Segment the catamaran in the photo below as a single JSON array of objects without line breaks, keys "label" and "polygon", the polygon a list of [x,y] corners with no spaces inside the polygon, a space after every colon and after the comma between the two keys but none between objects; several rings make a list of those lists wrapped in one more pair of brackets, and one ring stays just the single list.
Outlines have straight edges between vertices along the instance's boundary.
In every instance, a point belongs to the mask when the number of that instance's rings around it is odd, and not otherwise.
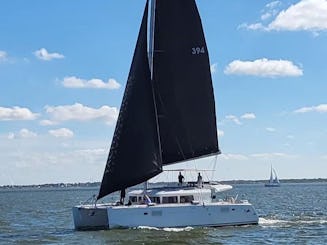
[{"label": "catamaran", "polygon": [[[163,168],[172,164],[208,157],[217,156],[220,152],[218,145],[215,105],[208,52],[200,18],[195,0],[147,0],[128,78],[108,158],[99,192],[94,203],[79,205],[72,208],[75,228],[79,230],[123,228],[144,226],[159,227],[214,226],[246,225],[258,223],[258,216],[253,206],[248,201],[235,198],[219,199],[219,193],[231,189],[231,186],[207,181],[189,181],[156,188],[147,188],[147,181],[163,172]],[[117,191],[121,191],[122,201],[101,204],[96,201]],[[145,182],[144,188],[130,190],[124,202],[125,189]]]}]

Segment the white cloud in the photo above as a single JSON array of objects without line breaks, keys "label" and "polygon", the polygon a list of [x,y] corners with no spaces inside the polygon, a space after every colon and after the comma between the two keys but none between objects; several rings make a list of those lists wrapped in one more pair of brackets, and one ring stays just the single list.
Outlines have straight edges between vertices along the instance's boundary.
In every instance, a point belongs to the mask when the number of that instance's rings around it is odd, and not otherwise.
[{"label": "white cloud", "polygon": [[310,31],[317,35],[319,31],[323,31],[327,30],[327,0],[302,0],[297,3],[290,6],[288,8],[281,11],[275,9],[280,6],[282,2],[276,1],[266,5],[261,16],[261,20],[264,22],[273,17],[276,17],[269,23],[263,23],[259,22],[252,24],[243,23],[238,28],[244,28],[250,30],[277,31]]},{"label": "white cloud", "polygon": [[103,81],[100,79],[93,79],[87,80],[78,78],[74,76],[70,76],[72,77],[65,77],[62,82],[62,83],[64,87],[73,88],[88,88],[107,89],[116,89],[120,88],[121,85],[114,79],[109,79],[107,83]]},{"label": "white cloud", "polygon": [[256,23],[250,24],[246,23],[242,23],[242,24],[238,26],[238,29],[245,29],[254,31],[257,30],[265,30],[266,28],[262,23],[258,22]]},{"label": "white cloud", "polygon": [[220,137],[224,136],[224,131],[218,129],[218,137]]},{"label": "white cloud", "polygon": [[[229,115],[225,116],[225,119],[229,121],[231,121],[239,125],[242,125],[242,123],[239,118],[240,117],[238,117],[234,115]],[[244,120],[251,120],[256,118],[255,114],[253,113],[247,113],[243,114],[240,118]]]},{"label": "white cloud", "polygon": [[267,20],[268,19],[273,15],[269,12],[267,12],[261,15],[261,20]]},{"label": "white cloud", "polygon": [[274,21],[271,22],[268,27],[269,30],[279,30],[298,31],[302,30],[309,31],[316,31],[327,30],[327,0],[303,0],[289,7],[289,8],[280,12]]},{"label": "white cloud", "polygon": [[[95,142],[95,149],[87,149],[91,142],[87,142],[87,146],[80,146],[81,141],[75,142],[73,147],[68,149],[61,148],[58,144],[62,144],[61,141],[52,139],[46,143],[48,147],[44,147],[44,141],[34,141],[32,145],[25,141],[6,141],[6,147],[2,146],[1,156],[0,173],[0,185],[4,185],[12,183],[17,185],[30,184],[56,183],[60,182],[67,183],[87,182],[100,181],[103,173],[103,167],[105,164],[108,150],[103,150],[104,146]],[[23,146],[17,150],[17,145]],[[1,174],[6,175],[2,178]],[[81,162],[86,163],[81,165]],[[21,145],[21,142],[25,144]],[[73,171],[77,169],[79,171]]]},{"label": "white cloud", "polygon": [[228,120],[232,121],[237,124],[239,125],[243,124],[239,121],[238,117],[237,117],[234,115],[227,115],[225,118]]},{"label": "white cloud", "polygon": [[[261,15],[261,19],[262,21],[266,21],[271,18],[277,15],[279,11],[277,9],[281,4],[281,2],[279,1],[273,1],[273,2],[266,4],[265,8],[262,10],[263,14]],[[264,29],[263,25],[262,28]]]},{"label": "white cloud", "polygon": [[7,137],[10,141],[11,140],[15,138],[15,134],[11,132],[10,132]]},{"label": "white cloud", "polygon": [[279,1],[275,1],[271,2],[267,4],[266,5],[265,7],[269,9],[273,9],[280,5],[282,3]]},{"label": "white cloud", "polygon": [[103,106],[97,109],[85,106],[79,103],[75,103],[74,105],[52,106],[46,106],[46,112],[52,117],[54,121],[62,121],[75,120],[80,121],[99,120],[103,120],[109,124],[113,124],[117,119],[119,113],[117,108],[115,107]]},{"label": "white cloud", "polygon": [[51,130],[47,131],[50,132],[48,133],[55,137],[68,138],[70,138],[74,136],[74,135],[73,131],[70,130],[66,128],[61,128],[59,129]]},{"label": "white cloud", "polygon": [[276,152],[274,153],[259,153],[251,154],[250,156],[255,158],[272,159],[277,157],[282,158],[295,158],[299,157],[296,155],[292,155],[284,153]]},{"label": "white cloud", "polygon": [[271,127],[267,127],[266,130],[269,132],[275,132],[276,130],[276,129]]},{"label": "white cloud", "polygon": [[215,74],[217,71],[217,63],[213,63],[215,64],[211,64],[210,68],[211,74]]},{"label": "white cloud", "polygon": [[250,120],[251,119],[255,119],[256,117],[254,113],[246,113],[242,115],[241,118],[242,119],[246,119]]},{"label": "white cloud", "polygon": [[240,160],[238,161],[246,160],[250,160],[251,158],[262,159],[272,159],[276,158],[291,159],[295,159],[299,157],[298,155],[294,155],[278,152],[274,152],[270,153],[256,153],[247,155],[241,154],[228,154],[224,153],[220,155],[224,160]]},{"label": "white cloud", "polygon": [[108,152],[108,149],[100,148],[96,149],[90,149],[76,150],[75,152],[82,156],[87,157],[91,155],[96,156],[107,156]]},{"label": "white cloud", "polygon": [[56,125],[59,123],[54,121],[48,120],[41,120],[39,124],[42,126],[49,126]]},{"label": "white cloud", "polygon": [[23,108],[15,106],[16,107],[10,108],[0,107],[0,121],[20,120],[35,120],[38,116],[38,114],[32,112],[27,108]]},{"label": "white cloud", "polygon": [[42,60],[49,61],[53,59],[63,59],[65,56],[59,53],[48,53],[48,52],[45,48],[41,48],[41,49],[34,52],[34,54],[37,58]]},{"label": "white cloud", "polygon": [[317,106],[307,107],[303,107],[298,109],[293,112],[295,113],[302,113],[313,112],[326,113],[327,111],[327,104],[321,104]]},{"label": "white cloud", "polygon": [[248,157],[244,155],[240,154],[223,154],[225,153],[221,154],[221,157],[226,160],[248,160]]},{"label": "white cloud", "polygon": [[230,63],[225,69],[225,74],[248,75],[264,77],[271,77],[302,76],[304,72],[290,61],[286,60],[270,60],[263,58],[264,59],[259,59],[252,61],[246,61],[236,60]]},{"label": "white cloud", "polygon": [[24,128],[20,130],[19,135],[21,138],[32,138],[37,137],[37,134],[36,133],[29,130],[25,128]]},{"label": "white cloud", "polygon": [[7,53],[4,51],[0,50],[0,63],[2,61],[6,61],[7,59]]},{"label": "white cloud", "polygon": [[37,133],[36,133],[25,128],[22,129],[16,134],[12,132],[11,132],[7,135],[7,139],[12,140],[16,138],[33,138],[37,137]]}]

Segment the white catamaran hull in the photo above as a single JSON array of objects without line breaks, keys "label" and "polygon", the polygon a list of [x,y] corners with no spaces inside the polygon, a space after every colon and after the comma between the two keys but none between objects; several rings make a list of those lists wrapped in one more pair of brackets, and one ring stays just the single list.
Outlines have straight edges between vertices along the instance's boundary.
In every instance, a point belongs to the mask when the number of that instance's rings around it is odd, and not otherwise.
[{"label": "white catamaran hull", "polygon": [[258,224],[258,217],[253,207],[249,202],[232,204],[228,202],[215,202],[217,203],[199,204],[164,204],[151,206],[145,205],[120,206],[104,205],[95,207],[91,205],[77,206],[73,208],[74,223],[77,230],[98,229],[127,228],[143,226],[158,227],[158,228],[171,227],[202,226],[226,226],[241,225]]}]

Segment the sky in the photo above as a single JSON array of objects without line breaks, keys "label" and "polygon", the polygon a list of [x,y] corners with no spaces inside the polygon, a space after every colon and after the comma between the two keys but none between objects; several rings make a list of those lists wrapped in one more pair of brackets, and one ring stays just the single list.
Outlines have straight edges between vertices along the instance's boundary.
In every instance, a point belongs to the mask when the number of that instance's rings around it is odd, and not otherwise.
[{"label": "sky", "polygon": [[[88,182],[101,181],[126,81],[146,0],[42,1],[2,0],[0,10],[0,185],[20,185],[31,184]],[[253,0],[249,1],[239,0],[197,0],[208,47],[217,113],[218,138],[222,154],[215,159],[192,161],[190,165],[206,169],[215,166],[213,178],[219,180],[248,180],[269,179],[270,165],[274,165],[280,179],[327,178],[327,71],[326,67],[327,47],[327,0],[289,0],[281,1]],[[162,174],[153,181],[165,180]]]}]

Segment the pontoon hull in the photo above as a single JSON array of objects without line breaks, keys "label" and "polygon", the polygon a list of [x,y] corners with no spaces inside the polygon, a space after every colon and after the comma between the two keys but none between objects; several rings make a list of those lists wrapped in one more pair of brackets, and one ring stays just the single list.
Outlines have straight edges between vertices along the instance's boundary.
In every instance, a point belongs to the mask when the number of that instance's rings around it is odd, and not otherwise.
[{"label": "pontoon hull", "polygon": [[235,203],[235,204],[220,202],[215,203],[201,204],[164,204],[152,206],[144,205],[122,206],[101,206],[96,208],[89,206],[78,206],[73,208],[74,220],[76,230],[101,229],[126,228],[146,226],[162,228],[166,227],[207,226],[228,226],[241,225],[258,224],[258,217],[253,207],[250,203]]},{"label": "pontoon hull", "polygon": [[72,212],[73,210],[73,217],[74,221],[75,229],[80,230],[102,230],[107,229],[109,228],[108,217],[107,207],[106,206],[102,206],[96,207],[93,205],[85,205],[81,206],[77,206],[73,207]]}]

